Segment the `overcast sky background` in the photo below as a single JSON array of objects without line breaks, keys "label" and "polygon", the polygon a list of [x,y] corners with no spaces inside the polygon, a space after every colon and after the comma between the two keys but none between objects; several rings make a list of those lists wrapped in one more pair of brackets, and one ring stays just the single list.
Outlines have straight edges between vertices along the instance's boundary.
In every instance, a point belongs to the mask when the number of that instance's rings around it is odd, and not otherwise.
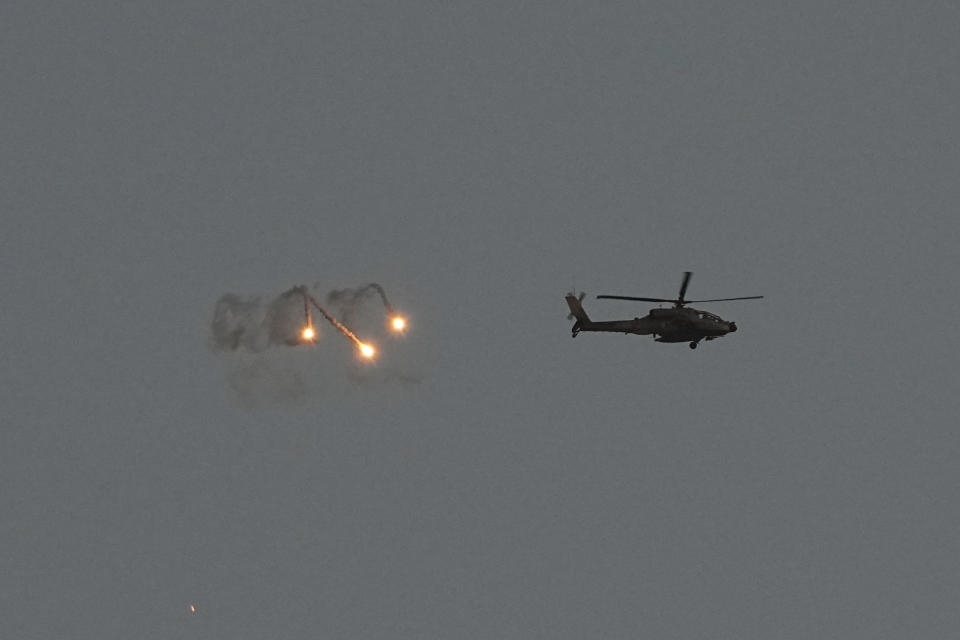
[{"label": "overcast sky background", "polygon": [[[960,632],[958,313],[960,162],[960,11],[953,3],[833,2],[671,2],[656,3],[9,2],[0,7],[0,300],[0,404],[0,636],[14,638],[947,638]],[[384,336],[373,304],[358,321],[383,356],[374,367],[359,366],[345,340],[326,329],[315,349],[215,355],[207,344],[215,301],[225,292],[269,297],[301,282],[323,292],[379,281],[413,324],[402,341]],[[631,318],[652,305],[593,299],[595,293],[673,297],[685,270],[694,271],[689,298],[767,295],[765,300],[707,305],[741,330],[694,350],[642,337],[587,333],[571,341],[563,294],[576,287],[593,319]]]}]

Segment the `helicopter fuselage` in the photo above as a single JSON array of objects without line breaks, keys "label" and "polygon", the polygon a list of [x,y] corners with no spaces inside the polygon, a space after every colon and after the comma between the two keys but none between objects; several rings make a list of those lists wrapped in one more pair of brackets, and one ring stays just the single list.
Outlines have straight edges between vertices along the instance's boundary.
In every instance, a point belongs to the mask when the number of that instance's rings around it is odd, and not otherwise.
[{"label": "helicopter fuselage", "polygon": [[572,336],[576,337],[581,331],[608,332],[643,335],[653,335],[658,342],[688,342],[692,349],[702,340],[712,340],[738,330],[736,324],[709,312],[685,306],[689,303],[718,302],[759,299],[764,296],[752,296],[703,300],[687,300],[685,295],[692,273],[688,271],[684,275],[677,298],[673,299],[611,295],[598,295],[597,298],[603,298],[664,303],[672,303],[674,307],[651,309],[645,317],[636,317],[632,320],[592,321],[580,304],[585,294],[577,296],[572,292],[565,297],[570,310],[570,318],[577,318],[572,330]]},{"label": "helicopter fuselage", "polygon": [[712,340],[738,330],[736,324],[709,312],[688,307],[680,307],[651,309],[646,316],[633,318],[629,320],[595,321],[590,320],[575,297],[568,296],[568,302],[577,320],[572,328],[573,338],[582,331],[619,333],[641,335],[652,335],[657,342],[672,343],[686,342],[694,344],[702,340]]},{"label": "helicopter fuselage", "polygon": [[631,320],[601,321],[578,321],[573,328],[574,334],[584,331],[611,332],[641,335],[653,335],[658,342],[687,342],[720,337],[737,330],[735,322],[726,321],[712,313],[687,307],[668,309],[652,309],[645,317],[637,317]]}]

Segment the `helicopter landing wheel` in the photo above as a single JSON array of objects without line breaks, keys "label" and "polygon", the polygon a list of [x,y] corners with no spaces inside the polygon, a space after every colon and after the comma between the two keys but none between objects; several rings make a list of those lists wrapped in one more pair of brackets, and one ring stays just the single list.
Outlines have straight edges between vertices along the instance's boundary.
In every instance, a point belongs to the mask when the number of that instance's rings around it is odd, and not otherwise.
[{"label": "helicopter landing wheel", "polygon": [[697,342],[694,341],[689,343],[689,348],[692,349],[696,349],[697,347]]}]

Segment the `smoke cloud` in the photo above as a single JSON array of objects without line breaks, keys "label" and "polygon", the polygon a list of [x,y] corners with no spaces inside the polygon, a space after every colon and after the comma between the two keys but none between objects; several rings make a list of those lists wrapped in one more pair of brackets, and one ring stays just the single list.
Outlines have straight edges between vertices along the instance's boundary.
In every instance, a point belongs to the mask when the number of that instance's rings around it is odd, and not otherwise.
[{"label": "smoke cloud", "polygon": [[297,346],[300,342],[300,333],[304,320],[303,302],[306,288],[297,285],[266,303],[261,297],[244,297],[230,293],[224,295],[217,301],[211,326],[211,346],[216,351],[229,351],[244,350],[257,353],[273,346]]},{"label": "smoke cloud", "polygon": [[[352,389],[362,388],[379,393],[408,388],[421,383],[422,375],[409,370],[416,360],[411,341],[397,340],[398,331],[389,332],[382,321],[381,303],[389,318],[394,312],[381,285],[372,283],[360,287],[331,290],[326,296],[327,303],[322,308],[306,286],[294,286],[275,297],[226,293],[216,301],[210,326],[209,347],[219,355],[227,385],[245,409],[254,411],[274,406],[301,408],[325,398],[349,394]],[[379,346],[374,359],[358,358],[358,348],[364,345],[352,330]],[[322,314],[347,340],[333,332],[324,333],[316,324],[316,313]],[[317,337],[305,341],[302,331],[308,323],[317,329]],[[370,305],[378,296],[379,303]]]},{"label": "smoke cloud", "polygon": [[303,371],[282,363],[274,362],[263,356],[256,356],[253,360],[236,362],[225,373],[227,383],[234,392],[242,407],[249,411],[253,411],[273,405],[294,406],[301,405],[312,391]]},{"label": "smoke cloud", "polygon": [[393,315],[394,311],[388,300],[383,287],[376,283],[371,283],[365,286],[351,289],[349,288],[330,291],[327,295],[327,305],[336,306],[339,312],[338,314],[345,323],[349,323],[361,304],[375,295],[379,296],[388,315]]}]

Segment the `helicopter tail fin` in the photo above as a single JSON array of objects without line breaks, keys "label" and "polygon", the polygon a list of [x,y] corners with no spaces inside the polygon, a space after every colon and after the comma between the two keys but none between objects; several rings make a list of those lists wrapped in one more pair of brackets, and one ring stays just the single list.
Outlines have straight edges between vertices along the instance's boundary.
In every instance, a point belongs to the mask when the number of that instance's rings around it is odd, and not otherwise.
[{"label": "helicopter tail fin", "polygon": [[568,294],[565,299],[570,310],[570,317],[577,320],[574,331],[582,327],[590,324],[591,320],[583,308],[581,302],[583,294],[578,298],[572,294]]}]

